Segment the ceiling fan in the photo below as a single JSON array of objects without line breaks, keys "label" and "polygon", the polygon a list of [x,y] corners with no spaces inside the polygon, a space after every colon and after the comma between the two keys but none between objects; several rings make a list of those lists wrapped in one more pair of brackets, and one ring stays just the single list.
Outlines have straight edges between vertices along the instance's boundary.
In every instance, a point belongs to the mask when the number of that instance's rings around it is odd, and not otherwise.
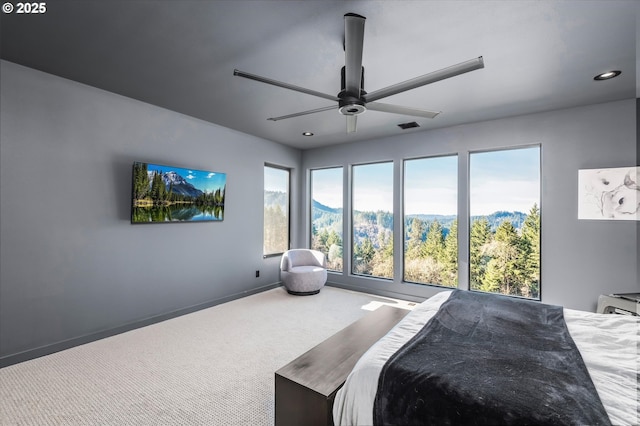
[{"label": "ceiling fan", "polygon": [[[327,94],[234,69],[234,75],[330,100],[338,102],[337,108],[340,113],[346,116],[348,134],[356,132],[357,124],[357,116],[369,110],[413,116],[427,118],[435,118],[440,112],[405,107],[376,102],[377,100],[425,85],[475,70],[484,68],[483,57],[479,57],[384,88],[368,93],[364,89],[364,70],[362,63],[365,17],[352,13],[344,14],[345,32],[344,39],[345,65],[342,69],[342,89],[336,96]],[[274,121],[335,109],[334,105],[325,107],[267,119]]]}]

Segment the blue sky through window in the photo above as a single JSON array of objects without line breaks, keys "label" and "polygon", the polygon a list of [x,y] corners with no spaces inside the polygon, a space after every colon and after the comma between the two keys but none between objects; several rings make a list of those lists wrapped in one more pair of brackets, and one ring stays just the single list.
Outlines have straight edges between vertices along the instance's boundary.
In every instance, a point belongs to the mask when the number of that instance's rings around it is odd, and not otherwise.
[{"label": "blue sky through window", "polygon": [[391,162],[373,164],[359,165],[353,167],[353,209],[356,211],[378,211],[393,212],[393,163]]},{"label": "blue sky through window", "polygon": [[281,169],[273,167],[265,166],[264,169],[264,191],[274,191],[279,192],[288,193],[289,189],[288,170]]},{"label": "blue sky through window", "polygon": [[343,171],[342,167],[337,168],[321,169],[313,170],[312,179],[312,195],[314,200],[326,206],[333,208],[342,208],[343,204]]},{"label": "blue sky through window", "polygon": [[449,215],[457,215],[458,156],[452,156],[425,158],[405,161],[404,188],[404,215],[428,214]]},{"label": "blue sky through window", "polygon": [[474,153],[470,155],[470,216],[488,215],[497,211],[518,211],[524,213],[528,213],[535,202],[540,208],[540,146],[535,147]]},{"label": "blue sky through window", "polygon": [[[490,215],[497,211],[518,211],[527,214],[535,202],[540,208],[540,146],[533,147],[474,153],[470,154],[469,167],[470,215]],[[458,158],[455,154],[450,156],[434,157],[406,161],[404,173],[404,213],[409,215],[426,214],[457,215],[458,171],[457,166]],[[364,211],[393,211],[393,162],[357,165],[353,169],[354,191],[353,210]],[[313,197],[316,201],[333,208],[342,208],[342,192],[335,188],[342,188],[342,168],[314,170]]]}]

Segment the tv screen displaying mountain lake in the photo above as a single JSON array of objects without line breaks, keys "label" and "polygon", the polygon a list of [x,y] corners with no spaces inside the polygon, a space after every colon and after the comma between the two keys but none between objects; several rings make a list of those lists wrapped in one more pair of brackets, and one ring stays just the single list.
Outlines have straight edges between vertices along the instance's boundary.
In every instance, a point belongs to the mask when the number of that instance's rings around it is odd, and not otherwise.
[{"label": "tv screen displaying mountain lake", "polygon": [[173,222],[221,221],[224,217],[224,203],[226,188],[226,174],[192,169],[187,169],[147,163],[135,162],[133,166],[132,210],[131,223]]}]

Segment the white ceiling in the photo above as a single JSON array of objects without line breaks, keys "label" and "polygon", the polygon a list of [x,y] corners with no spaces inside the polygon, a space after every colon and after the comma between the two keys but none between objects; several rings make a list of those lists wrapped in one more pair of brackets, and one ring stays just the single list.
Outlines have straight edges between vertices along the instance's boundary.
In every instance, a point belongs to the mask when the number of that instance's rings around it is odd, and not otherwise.
[{"label": "white ceiling", "polygon": [[[420,131],[478,121],[589,104],[639,97],[639,26],[640,1],[389,1],[241,1],[139,1],[55,1],[48,1],[46,13],[39,15],[1,14],[1,58],[261,137],[302,149]],[[234,68],[333,95],[340,91],[340,69],[344,64],[343,37],[344,29],[343,14],[351,12],[366,16],[364,47],[365,89],[369,92],[483,55],[485,68],[389,97],[382,101],[409,107],[442,111],[434,120],[373,111],[358,116],[358,133],[347,135],[345,117],[333,110],[275,122],[266,118],[329,106],[332,101],[233,76]],[[596,74],[613,69],[622,70],[621,77],[599,83],[592,79]],[[422,127],[403,131],[396,124],[416,121]],[[302,137],[304,130],[316,133],[314,137]]]}]

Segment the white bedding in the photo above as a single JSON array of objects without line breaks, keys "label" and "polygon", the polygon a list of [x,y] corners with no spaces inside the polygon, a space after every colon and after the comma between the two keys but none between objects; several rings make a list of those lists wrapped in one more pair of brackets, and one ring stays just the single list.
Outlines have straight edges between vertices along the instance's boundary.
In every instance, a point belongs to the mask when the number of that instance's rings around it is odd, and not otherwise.
[{"label": "white bedding", "polygon": [[[605,409],[613,425],[640,425],[639,401],[640,389],[638,382],[640,339],[640,318],[624,315],[598,314],[568,309],[564,309],[565,322],[581,354]],[[388,358],[407,342],[414,334],[418,332],[437,311],[442,303],[447,300],[451,292],[446,290],[432,297],[419,305],[403,319],[400,323],[368,350],[357,363],[347,379],[344,386],[337,393],[333,407],[334,425],[373,425],[373,406],[378,384],[378,377]]]}]

